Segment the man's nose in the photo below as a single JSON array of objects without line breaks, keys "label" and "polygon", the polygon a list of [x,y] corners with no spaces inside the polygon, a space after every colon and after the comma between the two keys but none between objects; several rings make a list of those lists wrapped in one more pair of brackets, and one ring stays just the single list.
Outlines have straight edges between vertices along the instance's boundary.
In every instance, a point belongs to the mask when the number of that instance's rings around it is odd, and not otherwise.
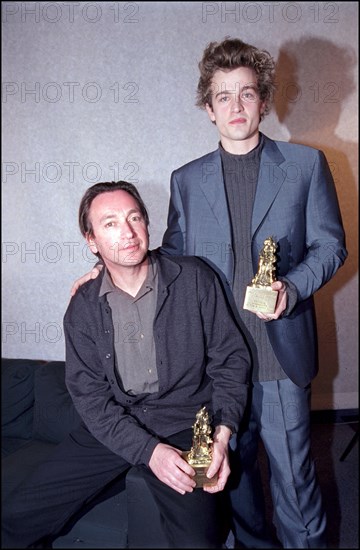
[{"label": "man's nose", "polygon": [[124,238],[131,238],[135,233],[134,229],[131,224],[130,222],[126,221],[122,224],[121,229],[121,233]]},{"label": "man's nose", "polygon": [[243,104],[240,95],[234,95],[232,109],[235,112],[239,112],[243,110]]}]

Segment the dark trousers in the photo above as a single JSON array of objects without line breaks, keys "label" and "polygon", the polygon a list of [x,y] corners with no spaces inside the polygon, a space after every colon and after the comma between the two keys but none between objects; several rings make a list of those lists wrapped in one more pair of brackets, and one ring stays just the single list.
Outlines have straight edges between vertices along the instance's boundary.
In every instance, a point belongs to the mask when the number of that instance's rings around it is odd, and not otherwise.
[{"label": "dark trousers", "polygon": [[[68,521],[82,506],[90,501],[110,482],[128,471],[131,465],[97,441],[89,432],[86,427],[82,425],[57,446],[52,454],[34,473],[23,486],[12,493],[3,505],[3,532],[2,548],[24,548],[41,545],[41,541],[55,538]],[[148,484],[159,507],[165,534],[169,542],[169,548],[221,548],[221,529],[218,512],[218,495],[211,495],[199,488],[182,496],[157,479],[148,468],[143,466],[144,479]],[[183,450],[189,449],[191,445],[192,430],[187,430],[169,437],[166,442]]]}]

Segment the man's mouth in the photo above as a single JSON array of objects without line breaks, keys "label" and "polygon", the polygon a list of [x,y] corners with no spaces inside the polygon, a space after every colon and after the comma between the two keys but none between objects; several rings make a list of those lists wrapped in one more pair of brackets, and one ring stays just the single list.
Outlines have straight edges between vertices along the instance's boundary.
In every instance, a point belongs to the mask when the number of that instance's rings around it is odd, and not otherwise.
[{"label": "man's mouth", "polygon": [[139,244],[137,243],[128,243],[124,245],[123,249],[126,250],[133,250],[139,247]]},{"label": "man's mouth", "polygon": [[242,124],[246,122],[246,118],[242,117],[238,117],[240,118],[237,118],[229,122],[229,124],[235,125],[236,124]]}]

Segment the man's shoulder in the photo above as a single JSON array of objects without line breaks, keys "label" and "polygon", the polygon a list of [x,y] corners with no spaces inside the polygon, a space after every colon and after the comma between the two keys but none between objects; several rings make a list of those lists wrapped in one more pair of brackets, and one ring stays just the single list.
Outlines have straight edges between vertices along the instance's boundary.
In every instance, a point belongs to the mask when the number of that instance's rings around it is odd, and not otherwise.
[{"label": "man's shoulder", "polygon": [[272,147],[277,147],[279,151],[283,154],[285,158],[289,156],[311,156],[309,157],[317,156],[321,151],[315,147],[299,143],[289,142],[284,141],[280,140],[274,140],[269,138],[265,136],[265,147],[268,149]]},{"label": "man's shoulder", "polygon": [[216,150],[206,154],[191,161],[174,170],[173,174],[181,174],[201,170],[203,170],[204,165],[211,163],[216,163],[220,162],[220,153],[218,148]]},{"label": "man's shoulder", "polygon": [[103,273],[100,273],[96,279],[91,279],[82,285],[71,299],[67,309],[64,317],[65,321],[78,315],[82,316],[85,309],[92,306],[96,306],[99,302],[99,292],[101,284]]}]

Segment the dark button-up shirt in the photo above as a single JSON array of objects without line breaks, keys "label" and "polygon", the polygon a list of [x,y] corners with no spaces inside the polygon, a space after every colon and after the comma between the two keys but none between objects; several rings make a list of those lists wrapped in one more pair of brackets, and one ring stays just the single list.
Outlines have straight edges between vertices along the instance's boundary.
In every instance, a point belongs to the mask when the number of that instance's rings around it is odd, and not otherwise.
[{"label": "dark button-up shirt", "polygon": [[66,384],[75,406],[87,428],[100,442],[132,464],[148,464],[155,447],[162,439],[186,429],[191,429],[197,412],[202,406],[206,406],[215,426],[225,425],[235,432],[242,418],[247,399],[250,364],[247,346],[234,320],[216,275],[202,260],[192,257],[167,257],[156,255],[158,270],[158,296],[154,322],[154,336],[159,386],[158,392],[129,396],[116,381],[114,342],[114,331],[110,308],[104,296],[99,297],[103,274],[83,285],[71,300],[64,318],[64,330],[66,342]]}]

